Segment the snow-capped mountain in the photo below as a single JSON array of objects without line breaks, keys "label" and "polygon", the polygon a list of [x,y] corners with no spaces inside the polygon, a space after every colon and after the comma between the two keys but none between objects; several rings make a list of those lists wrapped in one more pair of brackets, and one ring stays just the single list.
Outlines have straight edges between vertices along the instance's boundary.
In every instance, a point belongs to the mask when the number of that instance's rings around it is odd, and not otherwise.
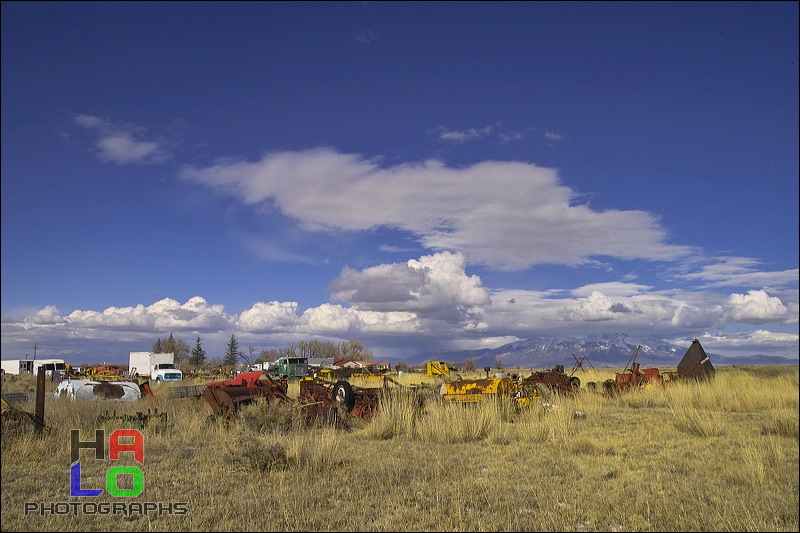
[{"label": "snow-capped mountain", "polygon": [[[434,360],[440,360],[461,364],[468,359],[474,359],[476,368],[492,367],[496,369],[498,360],[504,368],[551,368],[557,364],[571,369],[579,360],[584,368],[595,367],[625,367],[630,361],[637,347],[640,347],[635,360],[643,366],[677,366],[691,345],[679,346],[652,337],[636,338],[621,333],[600,336],[574,337],[536,337],[512,343],[493,349],[444,351],[424,353],[404,361],[407,365],[415,365]],[[714,365],[746,364],[758,365],[771,364],[779,365],[796,364],[796,362],[785,358],[759,355],[732,358],[706,352]]]}]

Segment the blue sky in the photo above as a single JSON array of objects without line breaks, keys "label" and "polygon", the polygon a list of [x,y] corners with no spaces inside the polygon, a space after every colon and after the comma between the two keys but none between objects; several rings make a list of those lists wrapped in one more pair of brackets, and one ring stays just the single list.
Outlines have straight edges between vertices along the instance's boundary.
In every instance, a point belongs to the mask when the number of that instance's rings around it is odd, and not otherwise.
[{"label": "blue sky", "polygon": [[128,352],[146,350],[169,333],[193,346],[198,336],[209,358],[222,356],[232,334],[243,351],[282,348],[298,340],[358,338],[378,358],[404,358],[429,350],[493,347],[534,336],[580,336],[613,333],[655,337],[687,346],[697,337],[708,352],[732,356],[759,354],[798,357],[798,3],[786,2],[21,2],[2,2],[2,359],[54,356],[77,362],[126,361]]}]

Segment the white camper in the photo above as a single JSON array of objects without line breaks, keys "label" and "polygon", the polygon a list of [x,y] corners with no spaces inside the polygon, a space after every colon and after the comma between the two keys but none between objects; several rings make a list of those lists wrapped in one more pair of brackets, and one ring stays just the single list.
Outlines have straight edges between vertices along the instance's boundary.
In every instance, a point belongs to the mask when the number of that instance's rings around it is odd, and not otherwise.
[{"label": "white camper", "polygon": [[14,360],[4,360],[0,361],[3,373],[11,375],[32,374],[34,367],[34,361],[27,359],[16,359]]},{"label": "white camper", "polygon": [[38,371],[39,367],[43,367],[45,370],[45,374],[48,378],[52,377],[54,372],[63,378],[66,373],[66,365],[64,359],[38,359],[34,361],[34,374],[38,375]]},{"label": "white camper", "polygon": [[62,376],[65,374],[66,365],[64,359],[18,359],[16,360],[2,360],[2,369],[5,374],[13,375],[30,374],[38,375],[38,369],[42,366],[45,370],[45,375],[50,378],[54,372]]},{"label": "white camper", "polygon": [[157,384],[165,382],[181,381],[183,376],[181,371],[176,366],[173,353],[130,352],[129,367],[129,375],[135,375],[148,377]]}]

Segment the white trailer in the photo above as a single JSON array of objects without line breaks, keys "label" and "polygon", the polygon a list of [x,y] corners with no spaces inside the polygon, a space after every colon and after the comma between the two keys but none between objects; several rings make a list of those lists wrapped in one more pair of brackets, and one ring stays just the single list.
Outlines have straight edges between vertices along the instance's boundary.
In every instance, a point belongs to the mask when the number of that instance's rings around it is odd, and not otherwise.
[{"label": "white trailer", "polygon": [[181,371],[176,366],[173,353],[130,352],[129,367],[129,375],[147,376],[156,383],[177,381],[181,381],[183,376]]},{"label": "white trailer", "polygon": [[34,360],[28,359],[15,359],[13,360],[4,360],[0,361],[3,373],[11,375],[32,374],[34,369]]},{"label": "white trailer", "polygon": [[34,361],[34,374],[38,374],[38,369],[42,366],[45,370],[45,374],[48,378],[52,377],[54,372],[58,374],[63,378],[66,372],[66,365],[64,359],[38,359]]}]

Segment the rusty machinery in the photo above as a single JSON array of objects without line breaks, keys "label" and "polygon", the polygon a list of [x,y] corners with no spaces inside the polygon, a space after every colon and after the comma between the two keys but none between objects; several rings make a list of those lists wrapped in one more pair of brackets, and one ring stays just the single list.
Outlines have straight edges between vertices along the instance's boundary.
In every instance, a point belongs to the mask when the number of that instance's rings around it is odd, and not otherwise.
[{"label": "rusty machinery", "polygon": [[290,404],[294,401],[287,395],[288,385],[287,380],[283,379],[278,380],[261,371],[241,373],[234,379],[209,383],[204,387],[203,398],[211,408],[212,414],[218,417],[233,417],[241,406],[251,403],[258,398],[263,398],[269,401],[277,401]]},{"label": "rusty machinery", "polygon": [[424,406],[424,395],[420,394],[417,387],[408,387],[403,385],[389,376],[383,376],[382,384],[377,387],[362,387],[353,385],[346,380],[331,381],[319,378],[307,378],[300,381],[300,392],[298,400],[307,411],[310,419],[318,417],[330,418],[339,414],[345,414],[364,419],[369,419],[377,412],[382,398],[393,387],[411,392],[420,406]]},{"label": "rusty machinery", "polygon": [[564,373],[564,365],[556,365],[552,370],[534,371],[526,378],[524,378],[524,384],[534,384],[540,387],[546,387],[550,391],[562,394],[571,394],[576,392],[580,389],[581,383],[580,379],[573,375]]},{"label": "rusty machinery", "polygon": [[[330,381],[320,378],[304,378],[299,381],[299,395],[297,399],[289,398],[287,379],[276,379],[261,371],[241,373],[233,380],[221,381],[207,384],[203,392],[203,397],[212,409],[212,416],[229,418],[235,415],[239,408],[260,398],[288,406],[298,406],[303,409],[309,424],[319,421],[334,421],[346,414],[367,420],[377,412],[381,397],[394,385],[404,389],[414,387],[407,387],[385,375],[381,387],[361,387],[350,384],[347,380]],[[423,403],[423,397],[418,394],[418,402]]]},{"label": "rusty machinery", "polygon": [[605,392],[612,394],[640,388],[650,385],[656,385],[663,388],[668,384],[677,380],[690,378],[698,380],[710,379],[714,375],[715,370],[708,356],[696,338],[677,366],[677,372],[661,373],[658,368],[647,368],[641,369],[639,364],[635,360],[641,346],[637,346],[622,373],[616,373],[615,378],[606,380],[603,384]]},{"label": "rusty machinery", "polygon": [[638,345],[629,359],[622,373],[616,373],[615,378],[604,381],[603,386],[604,391],[610,394],[613,394],[643,387],[649,384],[654,384],[663,387],[665,382],[664,377],[660,372],[658,368],[649,368],[641,369],[639,364],[635,360],[642,345]]}]

